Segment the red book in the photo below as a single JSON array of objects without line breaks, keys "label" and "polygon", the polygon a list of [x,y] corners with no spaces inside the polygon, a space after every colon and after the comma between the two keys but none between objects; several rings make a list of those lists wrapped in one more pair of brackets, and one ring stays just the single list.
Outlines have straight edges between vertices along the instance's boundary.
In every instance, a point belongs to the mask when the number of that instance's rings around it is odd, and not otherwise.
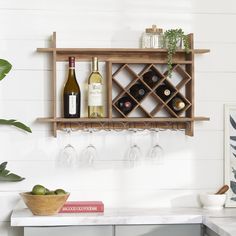
[{"label": "red book", "polygon": [[100,212],[104,212],[104,205],[102,201],[67,201],[63,206],[59,212],[60,213],[79,213]]}]

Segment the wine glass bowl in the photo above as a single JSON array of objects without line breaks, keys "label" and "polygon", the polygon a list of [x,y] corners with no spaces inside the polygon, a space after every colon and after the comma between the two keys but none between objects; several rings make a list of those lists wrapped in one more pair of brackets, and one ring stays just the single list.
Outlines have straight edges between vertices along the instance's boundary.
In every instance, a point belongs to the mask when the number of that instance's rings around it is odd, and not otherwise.
[{"label": "wine glass bowl", "polygon": [[139,147],[135,144],[131,146],[128,151],[128,157],[130,161],[137,161],[139,160],[141,155],[141,151]]},{"label": "wine glass bowl", "polygon": [[137,130],[131,130],[131,137],[130,146],[127,151],[126,158],[126,159],[132,163],[135,163],[141,159],[141,155],[142,155],[140,147],[138,146],[136,142]]},{"label": "wine glass bowl", "polygon": [[97,155],[97,151],[94,145],[90,144],[83,150],[82,155],[81,161],[86,165],[89,164],[87,165],[92,165]]},{"label": "wine glass bowl", "polygon": [[75,149],[71,144],[67,144],[62,150],[59,157],[59,161],[61,166],[67,167],[71,167],[73,166],[75,161],[77,157],[77,153]]},{"label": "wine glass bowl", "polygon": [[95,133],[95,129],[88,129],[87,131],[89,136],[88,137],[88,144],[84,150],[82,151],[81,160],[80,160],[83,164],[84,165],[89,165],[89,166],[93,165],[94,161],[97,157],[97,151],[96,147],[92,144],[92,135],[94,131]]},{"label": "wine glass bowl", "polygon": [[151,149],[150,154],[150,159],[157,162],[158,164],[162,164],[164,163],[163,148],[158,144],[154,145]]},{"label": "wine glass bowl", "polygon": [[64,147],[60,152],[58,158],[58,163],[60,167],[68,168],[69,167],[73,167],[74,164],[77,158],[77,152],[74,146],[72,146],[70,138],[71,138],[71,129],[66,129],[66,135],[67,143]]},{"label": "wine glass bowl", "polygon": [[152,139],[152,146],[150,150],[148,155],[148,159],[149,161],[153,161],[158,164],[164,164],[164,151],[162,147],[159,143],[159,130],[153,129],[152,131],[151,129]]}]

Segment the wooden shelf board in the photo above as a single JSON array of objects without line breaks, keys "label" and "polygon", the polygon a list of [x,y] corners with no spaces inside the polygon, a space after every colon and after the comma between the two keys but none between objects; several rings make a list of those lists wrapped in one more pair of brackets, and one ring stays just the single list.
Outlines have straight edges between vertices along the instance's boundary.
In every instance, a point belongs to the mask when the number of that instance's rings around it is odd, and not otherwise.
[{"label": "wooden shelf board", "polygon": [[211,119],[208,117],[196,117],[195,116],[194,121],[208,121]]},{"label": "wooden shelf board", "polygon": [[[98,56],[100,61],[109,61],[113,63],[128,63],[132,64],[139,63],[148,63],[167,64],[167,49],[152,49],[130,48],[55,48],[51,48],[38,48],[37,51],[40,52],[51,52],[56,54],[56,61],[68,61],[68,56],[73,54],[76,58],[76,61],[91,61],[92,56]],[[192,64],[194,61],[186,59],[186,53],[184,49],[180,49],[176,51],[173,57],[173,64]],[[197,54],[209,52],[209,49],[195,49],[190,51],[190,56],[192,52]]]},{"label": "wooden shelf board", "polygon": [[[154,53],[161,52],[166,53],[167,51],[167,49],[152,49],[132,48],[37,48],[37,51],[40,52],[51,52],[55,51],[59,54],[77,53],[86,54],[95,53],[95,54],[99,53],[99,54],[103,53],[108,54],[125,53],[129,52],[127,53]],[[195,52],[193,53],[197,54],[209,53],[211,51],[208,49],[193,49],[195,50],[190,50],[190,52]],[[180,52],[185,53],[185,50],[183,49],[179,49],[175,52]]]},{"label": "wooden shelf board", "polygon": [[[129,64],[152,64],[150,63],[155,64],[167,64],[166,58],[165,60],[161,60],[157,58],[155,59],[146,59],[146,60],[141,58],[136,60],[133,59],[129,60],[131,59],[114,60],[108,60],[114,64],[122,64],[120,63]],[[192,64],[193,62],[189,60],[173,60],[173,64],[182,64],[180,65],[188,64]]]},{"label": "wooden shelf board", "polygon": [[210,51],[210,49],[195,49],[193,50],[195,54],[200,54],[209,53]]},{"label": "wooden shelf board", "polygon": [[149,123],[156,122],[172,122],[176,123],[181,122],[202,121],[206,121],[211,120],[207,117],[201,117],[187,118],[185,117],[173,118],[159,117],[161,118],[156,117],[150,118],[134,118],[130,117],[126,118],[57,118],[55,119],[51,117],[47,118],[46,117],[44,118],[37,118],[38,121],[47,123],[54,122],[73,123],[90,123],[113,122],[128,122],[132,123],[141,122],[151,122]]}]

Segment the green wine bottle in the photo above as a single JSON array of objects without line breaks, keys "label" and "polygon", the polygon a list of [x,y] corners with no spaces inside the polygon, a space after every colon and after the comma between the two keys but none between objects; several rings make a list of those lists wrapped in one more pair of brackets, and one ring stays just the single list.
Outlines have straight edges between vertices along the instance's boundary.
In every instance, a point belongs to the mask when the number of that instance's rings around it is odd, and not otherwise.
[{"label": "green wine bottle", "polygon": [[81,94],[79,84],[77,83],[75,71],[75,57],[69,57],[69,67],[68,78],[65,84],[63,94],[63,99],[64,105],[63,103],[64,113],[64,117],[67,118],[79,118],[80,116],[80,112]]}]

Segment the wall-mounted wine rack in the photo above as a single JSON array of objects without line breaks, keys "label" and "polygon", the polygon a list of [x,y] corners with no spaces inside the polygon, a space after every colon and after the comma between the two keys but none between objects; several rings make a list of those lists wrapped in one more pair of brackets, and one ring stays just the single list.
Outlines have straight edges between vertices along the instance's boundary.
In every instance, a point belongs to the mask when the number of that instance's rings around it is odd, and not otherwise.
[{"label": "wall-mounted wine rack", "polygon": [[[45,118],[37,118],[41,122],[49,122],[53,124],[53,134],[56,138],[57,130],[65,128],[75,128],[80,129],[93,128],[109,130],[114,129],[147,129],[154,128],[173,129],[177,130],[181,129],[185,130],[186,135],[193,136],[193,131],[194,121],[205,121],[210,119],[206,117],[194,117],[194,55],[210,52],[206,49],[194,49],[193,44],[193,34],[188,35],[190,46],[190,50],[188,54],[182,49],[177,50],[173,57],[173,73],[177,74],[180,79],[177,84],[174,84],[171,78],[168,78],[166,69],[162,70],[160,67],[166,68],[167,60],[167,49],[141,49],[119,48],[56,48],[56,33],[54,32],[52,38],[52,48],[38,48],[37,52],[47,52],[52,54],[53,65],[52,76],[52,81],[53,117]],[[56,98],[57,85],[56,70],[57,62],[64,61],[68,61],[68,56],[75,56],[76,61],[90,61],[93,56],[97,56],[99,60],[106,62],[107,100],[107,117],[103,118],[67,118],[57,117],[57,96]],[[131,100],[133,107],[129,112],[122,112],[118,105],[118,100],[125,96]],[[133,97],[131,91],[132,87],[137,84],[141,84],[146,93],[141,97]],[[179,97],[185,103],[185,107],[179,111],[176,111],[171,107],[172,101],[175,97]],[[158,90],[164,83],[171,91],[169,98],[163,98],[158,95]],[[154,73],[157,77],[156,83],[149,83],[145,78],[146,73]],[[124,86],[119,79],[121,74],[125,74],[127,82]],[[141,65],[141,69],[138,72],[132,68],[136,65]],[[152,107],[147,106],[148,101],[152,101]],[[160,115],[164,110],[166,115]]]}]

